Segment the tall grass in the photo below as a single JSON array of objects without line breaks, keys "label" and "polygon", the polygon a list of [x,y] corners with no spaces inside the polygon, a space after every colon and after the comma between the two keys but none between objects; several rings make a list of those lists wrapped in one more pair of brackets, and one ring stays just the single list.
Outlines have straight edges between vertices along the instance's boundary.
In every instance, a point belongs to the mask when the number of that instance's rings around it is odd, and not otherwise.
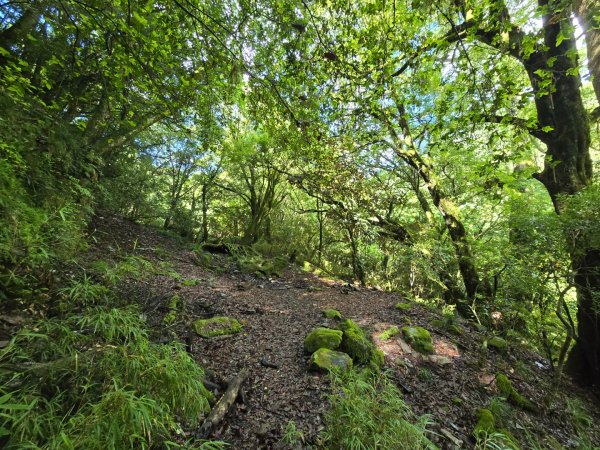
[{"label": "tall grass", "polygon": [[180,423],[196,424],[209,409],[210,394],[202,384],[203,371],[179,345],[158,345],[150,343],[137,309],[132,307],[122,309],[95,307],[86,310],[82,315],[43,321],[31,328],[21,330],[0,354],[0,381],[4,389],[0,394],[0,436],[4,433],[5,449],[41,448],[46,449],[144,449],[167,445],[169,437],[182,428]]},{"label": "tall grass", "polygon": [[321,435],[325,449],[340,450],[367,450],[380,449],[415,450],[436,448],[427,437],[427,427],[430,423],[429,416],[416,417],[403,400],[401,394],[395,385],[384,375],[364,371],[360,373],[354,372],[342,375],[333,375],[333,393],[329,396],[330,408],[324,417],[325,429]]}]

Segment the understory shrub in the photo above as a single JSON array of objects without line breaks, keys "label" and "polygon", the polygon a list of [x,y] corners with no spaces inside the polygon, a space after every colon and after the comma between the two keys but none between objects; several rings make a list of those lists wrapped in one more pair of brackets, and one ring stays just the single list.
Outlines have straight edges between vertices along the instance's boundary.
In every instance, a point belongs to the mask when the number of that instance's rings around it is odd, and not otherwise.
[{"label": "understory shrub", "polygon": [[333,393],[329,396],[330,408],[324,417],[325,429],[321,435],[325,449],[369,450],[378,448],[406,450],[431,449],[436,448],[427,437],[427,427],[430,423],[428,415],[417,418],[403,400],[399,389],[383,375],[367,371],[359,372],[352,371],[345,374],[332,375]]},{"label": "understory shrub", "polygon": [[21,330],[0,354],[0,380],[3,386],[0,401],[0,436],[4,435],[4,448],[85,449],[153,448],[167,445],[169,436],[179,431],[183,422],[194,426],[209,409],[210,392],[202,385],[203,371],[178,344],[160,345],[150,343],[138,310],[132,307],[122,309],[97,307],[85,310],[83,314],[43,321],[33,327]]}]

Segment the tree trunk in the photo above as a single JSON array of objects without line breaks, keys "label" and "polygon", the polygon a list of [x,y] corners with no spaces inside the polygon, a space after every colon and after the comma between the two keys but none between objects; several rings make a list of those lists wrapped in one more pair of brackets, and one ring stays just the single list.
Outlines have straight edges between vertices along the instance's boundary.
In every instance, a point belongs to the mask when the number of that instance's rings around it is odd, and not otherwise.
[{"label": "tree trunk", "polygon": [[207,217],[208,205],[208,185],[203,183],[202,188],[201,200],[202,206],[201,204],[202,212],[202,225],[201,223],[202,232],[200,242],[207,242],[209,237],[208,230],[208,221]]},{"label": "tree trunk", "polygon": [[593,78],[592,82],[598,103],[600,108],[600,25],[598,11],[599,6],[596,0],[574,0],[573,4],[575,12],[580,24],[584,31],[587,49],[588,63],[588,70]]}]

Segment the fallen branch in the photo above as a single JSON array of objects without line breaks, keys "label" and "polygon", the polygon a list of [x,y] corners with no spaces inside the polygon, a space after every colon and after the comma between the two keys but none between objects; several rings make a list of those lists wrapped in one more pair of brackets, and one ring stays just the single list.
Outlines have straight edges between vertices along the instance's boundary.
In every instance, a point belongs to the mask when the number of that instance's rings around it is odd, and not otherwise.
[{"label": "fallen branch", "polygon": [[223,395],[213,408],[198,431],[199,438],[204,438],[208,437],[216,425],[222,421],[232,405],[235,401],[242,385],[248,376],[248,370],[244,367],[236,377],[232,378],[225,393]]}]

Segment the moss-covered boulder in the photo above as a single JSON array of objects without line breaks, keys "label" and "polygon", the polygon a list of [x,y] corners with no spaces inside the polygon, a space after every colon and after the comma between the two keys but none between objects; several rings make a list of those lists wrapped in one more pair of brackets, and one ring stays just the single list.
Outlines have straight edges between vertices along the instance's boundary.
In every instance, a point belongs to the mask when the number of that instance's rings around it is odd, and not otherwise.
[{"label": "moss-covered boulder", "polygon": [[369,363],[369,367],[374,370],[376,371],[380,370],[383,366],[385,362],[385,356],[384,352],[380,349],[375,348],[372,352],[371,354],[371,358]]},{"label": "moss-covered boulder", "polygon": [[342,319],[342,315],[341,314],[338,310],[332,309],[326,309],[322,311],[322,312],[325,317],[333,319]]},{"label": "moss-covered boulder", "polygon": [[359,327],[356,323],[349,319],[346,319],[339,324],[339,328],[343,333],[341,348],[346,353],[351,356],[354,361],[360,364],[368,364],[371,359],[372,353],[375,349],[373,344],[362,328]]},{"label": "moss-covered boulder", "polygon": [[499,391],[508,401],[510,403],[525,410],[532,412],[537,412],[538,409],[536,405],[517,391],[516,391],[511,382],[505,375],[498,373],[496,376],[496,385]]},{"label": "moss-covered boulder", "polygon": [[312,353],[321,348],[333,350],[337,349],[341,345],[343,335],[342,331],[328,328],[319,327],[310,332],[305,339],[304,344],[304,348],[307,353]]},{"label": "moss-covered boulder", "polygon": [[236,319],[223,316],[218,316],[208,319],[201,319],[194,322],[194,329],[198,335],[205,338],[209,338],[219,336],[235,334],[241,331],[244,326]]},{"label": "moss-covered boulder", "polygon": [[488,348],[492,348],[498,351],[502,352],[508,349],[508,344],[506,340],[502,338],[497,336],[493,336],[487,340],[487,346]]},{"label": "moss-covered boulder", "polygon": [[324,348],[320,348],[311,355],[310,362],[310,367],[312,370],[325,371],[346,371],[351,369],[353,365],[353,362],[349,355],[345,353]]},{"label": "moss-covered boulder", "polygon": [[495,422],[495,418],[492,412],[488,409],[479,409],[476,414],[477,422],[473,432],[473,435],[477,438],[481,438],[486,435],[493,433],[495,430],[496,425]]},{"label": "moss-covered boulder", "polygon": [[410,310],[413,304],[405,302],[400,302],[395,304],[395,308],[401,311],[406,312]]},{"label": "moss-covered boulder", "polygon": [[407,326],[402,328],[402,333],[406,341],[410,344],[412,348],[421,353],[426,354],[431,354],[434,352],[432,340],[431,336],[428,330],[418,326]]}]

